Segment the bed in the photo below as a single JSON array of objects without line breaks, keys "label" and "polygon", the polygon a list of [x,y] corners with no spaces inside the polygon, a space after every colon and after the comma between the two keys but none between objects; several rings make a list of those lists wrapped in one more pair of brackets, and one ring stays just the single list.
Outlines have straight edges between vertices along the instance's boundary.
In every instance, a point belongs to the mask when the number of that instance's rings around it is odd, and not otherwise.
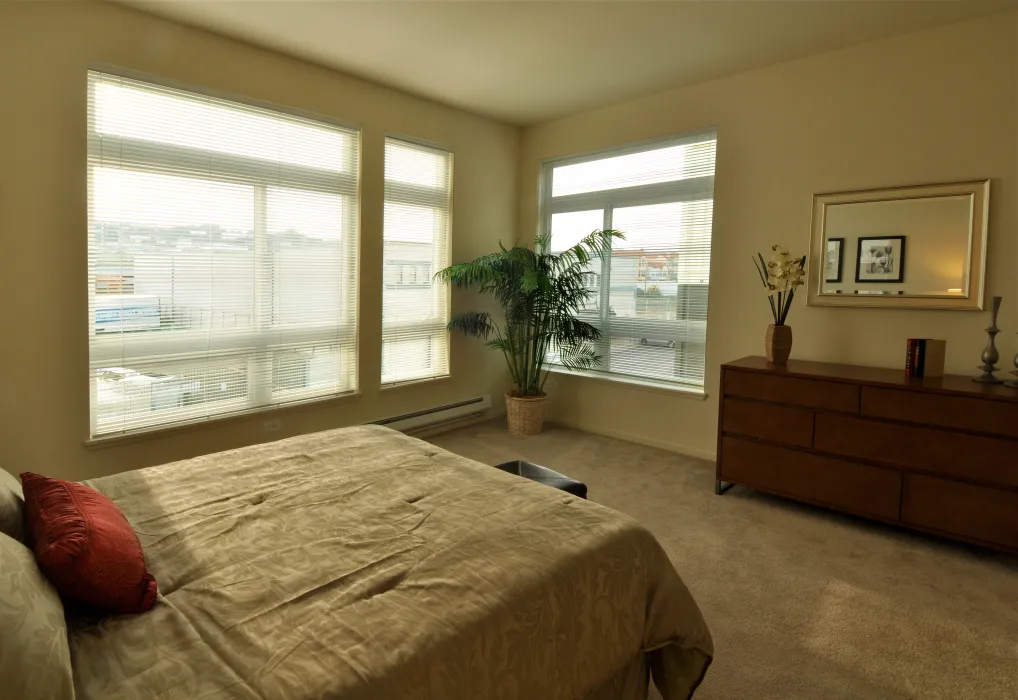
[{"label": "bed", "polygon": [[97,479],[86,483],[110,497],[133,523],[161,593],[150,613],[101,619],[71,618],[68,628],[77,700],[204,698],[389,700],[416,698],[441,700],[478,699],[633,700],[646,697],[650,673],[664,700],[687,700],[704,676],[713,652],[711,636],[693,599],[654,537],[630,518],[596,504],[488,467],[383,427],[361,426],[304,436]]}]

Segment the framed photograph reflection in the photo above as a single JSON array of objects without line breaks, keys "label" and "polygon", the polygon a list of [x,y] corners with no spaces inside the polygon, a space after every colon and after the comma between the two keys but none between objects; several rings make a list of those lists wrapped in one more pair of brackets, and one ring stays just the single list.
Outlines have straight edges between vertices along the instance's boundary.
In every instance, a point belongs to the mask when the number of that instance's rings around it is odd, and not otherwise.
[{"label": "framed photograph reflection", "polygon": [[858,249],[855,278],[856,283],[903,283],[903,277],[905,258],[905,236],[885,236],[883,237],[859,237],[858,242]]},{"label": "framed photograph reflection", "polygon": [[825,282],[830,283],[838,283],[842,282],[842,255],[845,238],[829,238],[826,242],[825,275]]}]

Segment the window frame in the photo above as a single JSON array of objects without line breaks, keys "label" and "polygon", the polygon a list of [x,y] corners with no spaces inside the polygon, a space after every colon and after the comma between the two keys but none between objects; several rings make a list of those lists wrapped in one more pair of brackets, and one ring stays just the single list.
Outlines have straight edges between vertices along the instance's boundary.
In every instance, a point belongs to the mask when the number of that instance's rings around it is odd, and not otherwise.
[{"label": "window frame", "polygon": [[[550,158],[542,161],[539,179],[539,232],[550,235],[553,214],[603,210],[602,230],[612,228],[614,209],[621,208],[702,200],[700,194],[709,182],[713,207],[715,174],[672,181],[559,196],[553,197],[553,170],[557,168],[677,146],[704,142],[707,135],[712,134],[717,142],[717,127],[707,127],[691,132],[632,143],[621,147],[592,151],[560,158]],[[609,341],[605,344],[601,367],[611,367],[611,336],[632,337],[634,330],[653,335],[664,327],[680,342],[703,342],[706,373],[707,321],[666,320],[644,321],[628,317],[612,322],[609,300],[611,287],[611,253],[600,257],[598,318],[594,320],[582,313],[578,317],[595,325]],[[553,362],[548,365],[550,371],[642,387],[654,388],[699,397],[706,397],[704,383],[662,379],[629,374],[603,369],[575,371]],[[713,220],[710,240],[713,245]]]},{"label": "window frame", "polygon": [[[102,444],[299,405],[359,395],[359,325],[361,167],[363,134],[359,125],[324,115],[198,86],[100,62],[88,62],[85,76],[97,73],[245,105],[342,129],[353,142],[339,172],[287,163],[286,171],[313,176],[302,178],[280,177],[280,169],[259,158],[216,152],[216,177],[201,176],[202,163],[207,163],[209,150],[116,135],[116,143],[129,145],[133,156],[127,164],[120,163],[115,170],[148,174],[175,175],[188,166],[194,179],[217,183],[238,183],[252,188],[254,199],[254,260],[263,263],[254,267],[254,323],[249,331],[235,332],[210,344],[208,330],[162,330],[148,338],[143,334],[131,334],[129,359],[162,355],[169,364],[203,355],[213,362],[243,348],[248,356],[248,393],[245,399],[223,399],[221,404],[226,410],[209,412],[212,403],[204,402],[189,410],[176,410],[171,422],[147,424],[122,430],[98,431],[98,384],[94,377],[95,368],[110,363],[121,364],[125,358],[122,333],[96,333],[96,280],[89,262],[88,276],[89,408],[89,437],[85,444]],[[319,192],[342,197],[351,206],[344,206],[344,229],[353,234],[343,237],[343,256],[352,256],[352,302],[341,309],[341,316],[330,323],[311,323],[287,326],[260,322],[265,317],[256,310],[264,304],[272,304],[272,289],[264,282],[274,274],[272,257],[256,254],[268,245],[267,197],[270,188]],[[250,381],[260,373],[252,364],[272,363],[276,360],[268,351],[289,349],[300,343],[332,344],[339,337],[352,339],[338,349],[342,362],[354,362],[353,383],[347,390],[326,394],[310,390],[281,389],[273,392],[272,386]],[[104,139],[88,119],[86,135],[87,202],[90,209],[94,194],[94,173],[101,165]],[[95,83],[87,78],[86,105],[95,104]],[[90,261],[92,243],[90,234],[88,244]],[[91,225],[91,210],[85,215]],[[259,171],[256,183],[251,174]]]},{"label": "window frame", "polygon": [[[383,138],[382,223],[382,315],[380,319],[379,372],[380,389],[384,391],[412,385],[448,379],[452,376],[452,352],[451,333],[448,329],[448,322],[452,315],[452,284],[445,283],[445,306],[449,318],[442,322],[403,322],[389,327],[388,332],[409,328],[423,329],[433,335],[445,334],[445,346],[448,354],[446,373],[429,376],[386,381],[383,366],[387,331],[384,320],[384,290],[424,288],[424,285],[411,285],[387,284],[385,275],[388,265],[393,262],[404,264],[410,261],[386,261],[384,252],[385,242],[384,222],[385,218],[385,205],[391,201],[384,192],[389,186],[409,194],[392,201],[407,204],[416,204],[413,193],[427,192],[424,200],[432,200],[432,207],[446,208],[447,231],[443,253],[448,264],[452,264],[452,241],[454,225],[455,191],[455,151],[448,145],[395,132],[386,131]],[[448,156],[448,192],[444,195],[438,193],[431,188],[396,182],[391,185],[385,178],[385,144],[390,140],[442,152]],[[432,277],[439,269],[431,269]]]}]

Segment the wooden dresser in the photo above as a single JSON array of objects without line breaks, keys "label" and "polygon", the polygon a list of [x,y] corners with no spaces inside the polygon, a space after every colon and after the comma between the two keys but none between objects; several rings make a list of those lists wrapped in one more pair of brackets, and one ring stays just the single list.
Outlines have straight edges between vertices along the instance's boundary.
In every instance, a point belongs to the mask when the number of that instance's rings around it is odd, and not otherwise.
[{"label": "wooden dresser", "polygon": [[960,376],[914,379],[897,370],[792,360],[785,365],[773,365],[761,357],[748,357],[722,366],[718,444],[717,493],[737,484],[826,507],[1018,554],[1018,391],[999,385],[982,385]]}]

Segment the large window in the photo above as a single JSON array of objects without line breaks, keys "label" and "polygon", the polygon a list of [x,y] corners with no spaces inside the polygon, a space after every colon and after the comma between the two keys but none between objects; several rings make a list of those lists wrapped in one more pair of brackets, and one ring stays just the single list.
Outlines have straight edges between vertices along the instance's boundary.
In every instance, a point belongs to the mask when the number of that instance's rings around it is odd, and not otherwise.
[{"label": "large window", "polygon": [[716,142],[716,134],[711,131],[652,145],[553,162],[545,165],[542,183],[544,224],[551,237],[553,251],[564,250],[595,229],[616,229],[625,233],[625,241],[616,241],[610,255],[590,263],[585,279],[594,293],[581,315],[602,331],[597,350],[603,361],[594,371],[618,378],[696,388],[703,388]]},{"label": "large window", "polygon": [[293,115],[96,72],[88,72],[88,282],[92,436],[101,436],[203,419],[254,408],[335,395],[356,390],[356,255],[359,134],[353,130]]},{"label": "large window", "polygon": [[441,377],[449,374],[449,335],[446,328],[449,318],[449,284],[434,280],[434,274],[449,264],[449,246],[452,155],[448,152],[389,137],[385,144],[385,160],[382,381],[383,385]]}]

